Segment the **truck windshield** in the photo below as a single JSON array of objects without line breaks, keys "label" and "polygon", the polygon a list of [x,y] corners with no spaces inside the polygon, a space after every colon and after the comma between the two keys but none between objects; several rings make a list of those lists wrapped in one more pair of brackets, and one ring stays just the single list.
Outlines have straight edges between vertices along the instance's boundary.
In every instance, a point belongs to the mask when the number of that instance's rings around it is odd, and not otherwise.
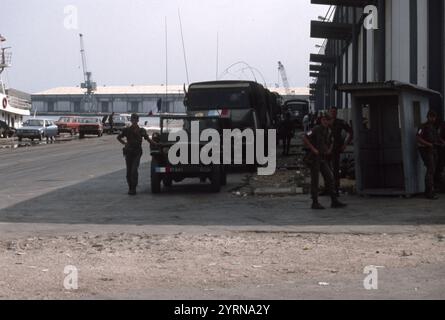
[{"label": "truck windshield", "polygon": [[188,95],[187,106],[190,111],[207,110],[236,109],[248,109],[251,107],[249,101],[249,92],[247,88],[218,88],[200,89],[190,88]]},{"label": "truck windshield", "polygon": [[309,107],[307,103],[302,102],[300,103],[296,103],[288,104],[287,107],[289,111],[294,112],[299,111],[297,112],[304,113],[308,113],[309,111]]}]

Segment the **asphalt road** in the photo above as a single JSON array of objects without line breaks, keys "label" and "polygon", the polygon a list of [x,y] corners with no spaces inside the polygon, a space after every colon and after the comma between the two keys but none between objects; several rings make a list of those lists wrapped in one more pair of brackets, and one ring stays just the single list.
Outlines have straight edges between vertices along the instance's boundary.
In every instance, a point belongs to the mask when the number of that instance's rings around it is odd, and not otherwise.
[{"label": "asphalt road", "polygon": [[[128,197],[127,192],[124,164],[121,148],[113,135],[99,138],[26,148],[0,150],[0,240],[17,239],[32,236],[51,236],[77,234],[87,232],[104,234],[117,232],[159,234],[220,234],[250,232],[268,233],[287,232],[294,233],[351,234],[414,234],[418,233],[445,234],[444,199],[434,202],[421,199],[344,197],[349,206],[343,210],[315,212],[309,210],[310,202],[307,196],[273,198],[267,197],[238,197],[231,192],[243,183],[244,174],[238,173],[229,176],[228,185],[218,194],[209,193],[207,185],[194,181],[184,182],[159,195],[152,195],[149,186],[149,153],[147,144],[140,171],[140,186],[138,197]],[[293,298],[324,298],[330,296],[329,289],[318,295],[319,288],[297,293],[284,285],[276,287],[269,295],[256,291],[256,287],[220,288],[212,294],[195,293],[193,288],[176,292],[175,297],[185,298],[202,297],[213,297],[219,292],[221,297]],[[103,292],[98,296],[124,298],[131,297],[165,298],[173,292],[160,290],[156,292],[145,291],[117,293]],[[421,268],[420,276],[430,275],[426,280],[443,279],[443,262],[433,266]],[[423,298],[444,297],[443,282],[431,281],[431,291],[427,291]],[[415,268],[393,271],[403,277],[415,277]],[[354,295],[345,283],[342,287],[345,291],[336,297],[348,298]],[[380,297],[404,297],[403,292],[396,290]],[[339,292],[331,286],[332,293]],[[367,298],[366,293],[360,297]]]},{"label": "asphalt road", "polygon": [[120,145],[114,137],[106,136],[102,138],[10,150],[0,150],[0,179],[2,186],[0,197],[0,231],[4,235],[12,230],[16,233],[32,224],[32,231],[52,229],[66,231],[81,228],[112,228],[116,226],[134,229],[175,231],[187,229],[191,231],[203,229],[215,230],[287,230],[307,232],[398,232],[441,229],[445,223],[443,208],[445,199],[434,202],[421,199],[344,197],[349,206],[346,210],[314,212],[309,210],[310,202],[307,196],[274,198],[264,197],[237,197],[230,191],[242,184],[244,175],[240,173],[230,175],[227,187],[219,194],[209,193],[207,185],[192,180],[179,184],[159,195],[151,195],[149,183],[149,153],[147,144],[140,171],[139,195],[134,198],[128,196],[125,178],[125,168]]}]

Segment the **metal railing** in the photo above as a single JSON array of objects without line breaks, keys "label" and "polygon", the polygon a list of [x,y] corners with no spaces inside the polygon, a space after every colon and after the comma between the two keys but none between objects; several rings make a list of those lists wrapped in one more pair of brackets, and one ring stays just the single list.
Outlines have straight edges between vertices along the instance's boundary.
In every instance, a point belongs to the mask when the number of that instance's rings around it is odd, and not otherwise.
[{"label": "metal railing", "polygon": [[32,105],[30,101],[13,96],[8,96],[8,100],[10,105],[15,108],[27,110],[31,110]]},{"label": "metal railing", "polygon": [[5,52],[3,51],[0,56],[0,68],[5,68],[11,66],[12,57],[12,53],[10,52]]}]

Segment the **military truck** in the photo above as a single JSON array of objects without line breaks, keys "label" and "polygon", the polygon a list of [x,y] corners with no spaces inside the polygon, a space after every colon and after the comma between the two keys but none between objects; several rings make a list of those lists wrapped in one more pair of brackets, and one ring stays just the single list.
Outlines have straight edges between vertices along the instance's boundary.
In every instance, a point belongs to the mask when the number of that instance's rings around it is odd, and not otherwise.
[{"label": "military truck", "polygon": [[[199,134],[205,129],[215,129],[221,137],[222,135],[222,118],[213,116],[191,116],[179,114],[160,114],[160,132],[153,133],[153,140],[157,143],[151,147],[152,162],[151,163],[151,187],[152,193],[157,194],[162,192],[162,185],[168,188],[172,187],[174,182],[180,182],[189,178],[196,178],[203,182],[210,180],[211,184],[209,190],[213,192],[219,192],[222,186],[227,183],[227,173],[223,164],[222,151],[222,143],[220,143],[218,151],[220,159],[219,164],[203,164],[200,159],[195,164],[192,157],[201,152],[201,149],[209,142],[197,141],[193,141],[191,137],[192,122],[199,123]],[[169,156],[169,152],[172,147],[180,144],[187,149],[187,158],[185,163],[171,163]],[[169,134],[181,131],[187,134],[188,138],[188,142],[180,141],[169,141]]]}]

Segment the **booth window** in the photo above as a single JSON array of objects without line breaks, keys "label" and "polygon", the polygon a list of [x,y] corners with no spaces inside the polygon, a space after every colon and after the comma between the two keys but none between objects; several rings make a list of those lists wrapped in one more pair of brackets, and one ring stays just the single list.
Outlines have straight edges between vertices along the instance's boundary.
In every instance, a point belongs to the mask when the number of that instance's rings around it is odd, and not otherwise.
[{"label": "booth window", "polygon": [[370,112],[370,105],[368,104],[363,104],[362,107],[362,118],[363,128],[369,130],[371,129]]},{"label": "booth window", "polygon": [[413,104],[413,110],[414,124],[414,128],[419,128],[421,124],[422,121],[421,116],[421,105],[419,101],[414,101]]}]

